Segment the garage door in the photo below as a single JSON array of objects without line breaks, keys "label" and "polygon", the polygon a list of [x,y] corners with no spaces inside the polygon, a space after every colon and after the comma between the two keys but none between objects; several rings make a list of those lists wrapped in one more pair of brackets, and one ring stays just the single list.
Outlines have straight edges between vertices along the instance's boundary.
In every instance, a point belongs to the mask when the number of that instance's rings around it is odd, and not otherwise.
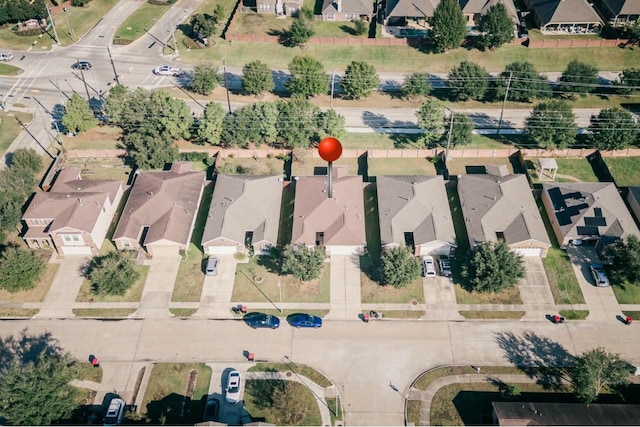
[{"label": "garage door", "polygon": [[179,256],[180,252],[180,249],[178,245],[148,245],[147,248],[151,252],[152,256],[167,257],[175,256]]},{"label": "garage door", "polygon": [[61,249],[63,254],[66,255],[91,255],[91,248],[88,246],[62,246]]},{"label": "garage door", "polygon": [[535,257],[533,256],[540,257],[541,255],[542,249],[538,248],[515,248],[514,247],[513,252],[526,257]]},{"label": "garage door", "polygon": [[234,246],[209,246],[207,249],[207,253],[211,255],[236,254],[235,253],[237,252],[237,248],[234,244]]}]

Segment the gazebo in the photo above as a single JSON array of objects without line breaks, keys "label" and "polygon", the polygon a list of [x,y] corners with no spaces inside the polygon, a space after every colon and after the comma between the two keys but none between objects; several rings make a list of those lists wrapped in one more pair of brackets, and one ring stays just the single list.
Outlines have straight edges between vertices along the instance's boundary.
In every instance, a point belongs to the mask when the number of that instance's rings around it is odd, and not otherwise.
[{"label": "gazebo", "polygon": [[553,180],[555,180],[558,168],[557,161],[553,158],[540,158],[539,161],[540,168],[538,171],[538,179],[541,180],[544,175],[545,170],[550,174],[546,175]]}]

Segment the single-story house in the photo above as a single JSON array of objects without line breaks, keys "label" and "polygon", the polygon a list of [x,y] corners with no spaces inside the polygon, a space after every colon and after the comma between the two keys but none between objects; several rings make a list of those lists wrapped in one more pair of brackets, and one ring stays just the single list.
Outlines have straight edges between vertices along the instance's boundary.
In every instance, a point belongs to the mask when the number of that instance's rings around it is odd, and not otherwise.
[{"label": "single-story house", "polygon": [[504,241],[512,251],[523,256],[538,256],[545,257],[548,249],[552,246],[525,175],[508,174],[505,167],[488,167],[489,174],[479,174],[461,175],[458,179],[458,190],[462,211],[470,245],[472,247],[484,242],[493,242]]},{"label": "single-story house", "polygon": [[505,7],[509,16],[514,24],[514,31],[519,22],[518,13],[512,0],[460,0],[460,5],[467,22],[467,26],[470,27],[478,26],[480,23],[481,17],[487,13],[489,9],[499,3],[502,3]]},{"label": "single-story house", "polygon": [[295,194],[291,245],[323,246],[328,254],[362,254],[366,245],[363,184],[361,176],[349,176],[347,166],[333,166],[333,188],[332,197],[328,198],[328,179],[327,175],[304,176],[294,177]]},{"label": "single-story house", "polygon": [[629,205],[636,219],[640,222],[640,187],[629,187],[628,192],[626,198]]},{"label": "single-story house", "polygon": [[376,176],[381,244],[383,249],[392,247],[405,246],[413,246],[415,256],[430,255],[449,255],[456,246],[456,237],[447,197],[443,176]]},{"label": "single-story house", "polygon": [[292,16],[296,15],[303,5],[303,0],[256,0],[255,4],[257,13],[267,13],[274,14],[278,16]]},{"label": "single-story house", "polygon": [[366,21],[370,21],[373,15],[373,8],[374,4],[372,0],[324,0],[321,12],[322,21],[353,21],[361,19]]},{"label": "single-story house", "polygon": [[283,186],[283,179],[278,176],[234,175],[222,175],[218,174],[216,180],[213,195],[202,239],[202,246],[207,255],[243,252],[247,246],[251,245],[255,255],[266,255],[277,243]]},{"label": "single-story house", "polygon": [[542,32],[555,32],[575,34],[584,34],[598,32],[604,23],[598,14],[587,0],[524,0],[526,6],[530,9],[533,14],[535,22]]},{"label": "single-story house", "polygon": [[602,16],[610,23],[615,26],[628,25],[635,25],[640,18],[640,1],[636,0],[596,0],[594,5],[599,11]]},{"label": "single-story house", "polygon": [[536,402],[517,402],[492,402],[493,425],[502,426],[528,426],[532,425],[545,426],[591,426],[614,425],[640,425],[640,405],[634,404],[608,404],[592,403],[587,405],[580,403]]},{"label": "single-story house", "polygon": [[39,192],[34,195],[22,218],[27,228],[23,238],[28,246],[32,248],[54,247],[60,255],[98,255],[123,193],[124,189],[121,181],[111,180],[82,180],[80,169],[69,168],[60,170],[49,192]]},{"label": "single-story house", "polygon": [[432,17],[435,9],[440,0],[385,0],[383,7],[384,13],[384,25],[395,26],[406,26],[411,21],[415,22],[418,26],[428,27],[428,18]]},{"label": "single-story house", "polygon": [[640,232],[616,187],[613,183],[606,183],[568,182],[566,183],[543,183],[541,197],[551,222],[555,234],[561,247],[566,247],[572,240],[585,241],[592,241],[596,244],[596,248],[602,251],[610,244],[619,239],[632,234],[640,236]]},{"label": "single-story house", "polygon": [[168,254],[178,255],[180,251],[188,250],[205,180],[205,173],[201,171],[191,171],[191,162],[174,162],[169,170],[157,171],[135,171],[136,176],[129,196],[113,236],[113,240],[118,250],[145,250],[149,255]]}]

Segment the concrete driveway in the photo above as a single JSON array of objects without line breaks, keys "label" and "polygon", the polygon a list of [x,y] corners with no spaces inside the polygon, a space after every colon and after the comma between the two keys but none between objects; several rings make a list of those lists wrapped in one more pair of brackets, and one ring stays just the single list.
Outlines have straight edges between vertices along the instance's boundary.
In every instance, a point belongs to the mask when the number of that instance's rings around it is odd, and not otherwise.
[{"label": "concrete driveway", "polygon": [[236,269],[238,261],[234,255],[229,254],[227,255],[217,255],[219,262],[217,269],[217,275],[213,276],[205,276],[204,283],[201,295],[200,306],[198,310],[193,316],[198,317],[219,318],[232,317],[230,312],[233,289],[235,279]]},{"label": "concrete driveway", "polygon": [[526,310],[526,313],[523,319],[530,320],[546,320],[545,315],[553,313],[555,310],[553,297],[541,257],[524,257],[523,261],[525,269],[525,276],[519,280],[519,289],[522,300]]},{"label": "concrete driveway", "polygon": [[162,253],[154,254],[150,262],[150,269],[145,284],[139,307],[131,317],[141,317],[148,318],[167,317],[172,315],[168,309],[181,259],[176,249],[176,254]]},{"label": "concrete driveway", "polygon": [[617,316],[621,314],[621,310],[616,298],[611,287],[598,287],[594,285],[593,279],[589,267],[589,263],[597,263],[601,262],[593,246],[587,245],[582,245],[578,246],[570,245],[567,249],[568,254],[587,306],[589,310],[589,315],[586,320],[595,321],[617,321]]}]

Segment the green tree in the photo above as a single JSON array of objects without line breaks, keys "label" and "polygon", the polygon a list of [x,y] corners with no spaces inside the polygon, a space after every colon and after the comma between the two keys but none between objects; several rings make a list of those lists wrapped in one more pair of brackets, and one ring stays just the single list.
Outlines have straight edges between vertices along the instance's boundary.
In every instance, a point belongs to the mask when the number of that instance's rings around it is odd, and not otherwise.
[{"label": "green tree", "polygon": [[217,66],[209,63],[201,63],[194,67],[189,85],[191,91],[204,95],[209,95],[220,83],[222,78],[218,72]]},{"label": "green tree", "polygon": [[0,255],[0,287],[12,293],[33,289],[39,280],[45,268],[45,264],[41,257],[35,254],[32,250],[20,248],[16,246],[7,246]]},{"label": "green tree", "polygon": [[272,92],[275,86],[271,70],[267,66],[267,65],[258,60],[245,64],[242,70],[242,83],[244,91],[248,94],[255,95],[259,95],[265,92]]},{"label": "green tree", "polygon": [[632,68],[623,70],[621,75],[619,84],[624,87],[619,88],[619,92],[626,94],[639,91],[640,89],[640,69]]},{"label": "green tree", "polygon": [[522,257],[510,251],[509,246],[502,242],[495,243],[491,242],[486,242],[476,246],[473,250],[470,251],[463,267],[462,275],[467,281],[469,288],[475,291],[482,292],[498,292],[512,287],[516,285],[519,278],[524,277],[524,268],[522,264]]},{"label": "green tree", "polygon": [[[451,135],[451,143],[454,147],[458,145],[467,145],[471,143],[472,139],[472,134],[474,127],[472,120],[468,114],[456,112],[457,113],[453,113],[453,125]],[[450,123],[445,123],[446,132],[448,137]]]},{"label": "green tree", "polygon": [[640,239],[634,235],[630,235],[625,239],[620,239],[610,246],[609,251],[612,261],[610,269],[611,274],[614,281],[622,285],[626,283],[634,285],[640,285]]},{"label": "green tree", "polygon": [[196,132],[196,141],[200,144],[220,145],[221,141],[221,136],[223,129],[223,124],[226,113],[220,104],[216,102],[209,102],[204,109],[202,118]]},{"label": "green tree", "polygon": [[68,101],[65,107],[65,111],[63,116],[61,122],[65,129],[70,132],[77,133],[84,132],[98,124],[98,120],[96,119],[94,114],[91,110],[88,101],[74,93]]},{"label": "green tree", "polygon": [[333,109],[328,109],[328,110],[319,112],[317,116],[317,121],[318,139],[320,140],[328,136],[332,136],[339,139],[347,134],[345,124],[346,122],[345,117],[339,114]]},{"label": "green tree", "polygon": [[224,129],[222,138],[228,145],[245,147],[252,143],[258,146],[264,143],[276,142],[278,135],[277,124],[279,115],[279,111],[276,103],[266,102],[246,105],[227,117],[224,122]]},{"label": "green tree", "polygon": [[211,37],[215,33],[216,29],[216,24],[217,22],[214,17],[206,14],[195,13],[191,18],[190,23],[193,34],[196,39],[201,39]]},{"label": "green tree", "polygon": [[355,34],[360,36],[365,34],[368,32],[369,28],[369,24],[363,20],[362,19],[358,19],[354,21],[354,28]]},{"label": "green tree", "polygon": [[416,113],[418,125],[420,129],[424,131],[423,140],[426,146],[427,146],[440,140],[445,129],[443,121],[445,117],[444,114],[444,105],[438,100],[434,98],[429,98],[424,102]]},{"label": "green tree", "polygon": [[291,95],[298,94],[308,97],[327,93],[329,81],[329,77],[325,71],[323,65],[315,59],[307,56],[297,56],[292,59],[288,66],[290,74],[290,80],[285,84]]},{"label": "green tree", "polygon": [[640,135],[640,127],[635,123],[633,115],[629,112],[619,107],[615,107],[607,109],[602,109],[597,116],[592,116],[589,128],[591,132],[588,137],[590,143],[596,148],[600,150],[610,150],[623,149],[635,143],[638,139]]},{"label": "green tree", "polygon": [[288,33],[291,46],[296,47],[296,46],[303,47],[311,37],[315,34],[315,30],[312,21],[301,14],[296,18],[293,21]]},{"label": "green tree", "polygon": [[514,39],[514,24],[506,8],[503,3],[496,3],[488,9],[488,11],[481,17],[479,29],[482,34],[479,40],[481,46],[490,49],[494,49]]},{"label": "green tree", "polygon": [[429,75],[426,73],[414,73],[405,77],[401,90],[402,96],[405,98],[415,98],[427,96],[431,90],[431,86],[429,82]]},{"label": "green tree", "polygon": [[41,351],[35,360],[25,363],[15,360],[0,369],[0,416],[12,425],[51,425],[59,421],[68,419],[81,402],[81,395],[78,389],[68,383],[77,376],[77,369],[73,360],[67,355],[61,355],[56,353]]},{"label": "green tree", "polygon": [[323,248],[318,246],[311,248],[304,246],[296,246],[298,247],[287,246],[282,254],[282,269],[283,273],[292,275],[298,279],[304,282],[310,281],[319,278],[324,266],[325,252]]},{"label": "green tree", "polygon": [[436,51],[440,52],[459,47],[462,43],[467,34],[466,21],[459,4],[457,0],[441,0],[437,7],[435,8],[433,16],[429,20],[431,27],[431,37],[435,45]]},{"label": "green tree", "polygon": [[341,80],[340,85],[343,95],[347,99],[362,99],[370,96],[372,92],[376,90],[380,84],[380,80],[376,71],[372,65],[359,61],[352,61],[347,67]]},{"label": "green tree", "polygon": [[103,256],[99,256],[92,259],[89,269],[88,277],[91,282],[93,294],[123,295],[139,279],[140,275],[136,269],[134,262],[128,253],[112,251]]},{"label": "green tree", "polygon": [[629,383],[630,363],[622,359],[620,354],[609,353],[603,348],[600,347],[593,350],[587,351],[576,358],[576,363],[571,376],[571,380],[574,391],[579,400],[588,404],[597,400],[599,395],[603,389],[610,389],[625,386]]},{"label": "green tree", "polygon": [[10,162],[11,166],[18,168],[24,168],[25,173],[31,172],[33,175],[37,175],[41,170],[43,166],[42,158],[34,149],[30,148],[20,148],[11,153]]},{"label": "green tree", "polygon": [[284,387],[274,389],[272,408],[276,409],[273,413],[274,418],[271,421],[278,425],[299,425],[306,415],[308,411],[308,406],[305,402],[305,400],[300,398],[300,388],[303,385],[290,381],[284,381]]},{"label": "green tree", "polygon": [[419,277],[421,272],[421,266],[418,258],[413,255],[410,248],[405,246],[393,247],[383,251],[381,259],[382,263],[384,285],[392,285],[395,288],[401,288],[406,286]]},{"label": "green tree", "polygon": [[530,102],[534,99],[539,99],[551,97],[551,88],[547,78],[537,73],[533,65],[528,62],[514,62],[507,65],[505,69],[495,81],[493,85],[494,91],[494,99],[502,101],[505,95],[507,86],[509,87],[507,99],[511,101],[522,102]]},{"label": "green tree", "polygon": [[136,166],[141,169],[159,169],[163,168],[165,164],[173,162],[178,159],[179,152],[174,139],[168,134],[163,132],[156,126],[153,123],[141,124],[137,131],[132,133],[126,134],[123,139]]},{"label": "green tree", "polygon": [[213,17],[217,23],[219,23],[223,21],[227,16],[227,14],[223,5],[219,3],[214,7],[213,16]]},{"label": "green tree", "polygon": [[556,90],[565,94],[571,98],[577,94],[584,97],[587,93],[591,92],[595,89],[598,82],[598,70],[593,66],[573,59],[567,66],[559,80]]},{"label": "green tree", "polygon": [[481,100],[484,98],[488,88],[489,76],[488,72],[481,66],[468,61],[464,61],[452,69],[448,76],[448,84],[451,90],[452,97],[459,101],[465,101],[470,99],[477,100]]},{"label": "green tree", "polygon": [[319,141],[319,136],[317,126],[318,115],[320,114],[320,109],[304,97],[299,95],[295,95],[287,102],[278,102],[279,117],[276,126],[278,133],[278,141],[286,147],[291,148],[301,147],[305,148]]},{"label": "green tree", "polygon": [[103,108],[108,122],[116,126],[122,127],[123,123],[126,121],[126,117],[129,111],[130,102],[132,97],[132,94],[126,86],[119,84],[111,87],[108,94],[105,99]]},{"label": "green tree", "polygon": [[526,130],[533,141],[543,148],[565,148],[574,143],[576,138],[577,128],[574,115],[569,104],[561,100],[550,100],[541,103],[535,106],[531,114],[526,120]]}]

